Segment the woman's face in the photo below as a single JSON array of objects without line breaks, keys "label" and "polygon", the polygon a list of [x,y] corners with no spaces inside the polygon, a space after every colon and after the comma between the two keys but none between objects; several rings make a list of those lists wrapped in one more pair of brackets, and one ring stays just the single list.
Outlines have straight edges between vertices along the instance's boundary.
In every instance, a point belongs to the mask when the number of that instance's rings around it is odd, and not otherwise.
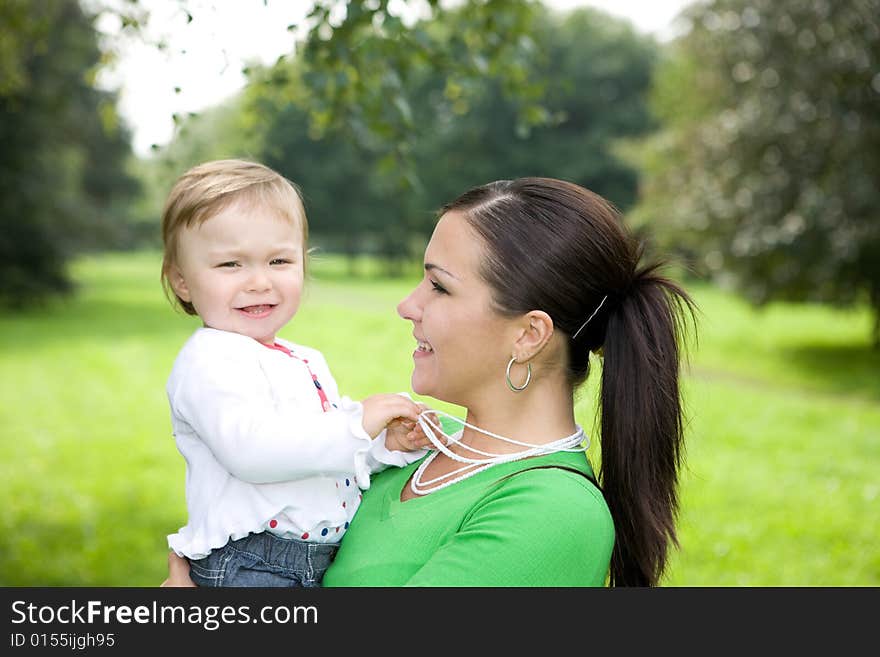
[{"label": "woman's face", "polygon": [[441,217],[425,252],[423,280],[398,306],[399,316],[412,322],[417,348],[413,355],[412,388],[414,392],[469,408],[482,397],[505,388],[505,370],[515,338],[513,321],[502,316],[494,310],[490,289],[478,273],[484,257],[484,243],[459,212],[449,212]]}]

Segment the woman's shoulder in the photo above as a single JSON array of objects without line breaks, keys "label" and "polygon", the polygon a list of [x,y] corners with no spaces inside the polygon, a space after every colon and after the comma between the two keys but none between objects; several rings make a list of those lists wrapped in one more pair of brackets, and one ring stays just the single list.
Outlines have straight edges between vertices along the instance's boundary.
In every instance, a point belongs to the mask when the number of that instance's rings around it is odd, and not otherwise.
[{"label": "woman's shoulder", "polygon": [[578,468],[569,469],[565,459],[536,459],[531,463],[499,477],[490,488],[486,489],[471,509],[464,523],[469,528],[504,537],[508,545],[508,558],[514,559],[526,552],[547,562],[565,562],[570,571],[566,577],[575,576],[572,569],[583,568],[589,571],[587,578],[603,577],[615,539],[614,523],[608,506],[600,489]]},{"label": "woman's shoulder", "polygon": [[602,525],[609,529],[613,526],[609,508],[602,492],[592,475],[592,471],[585,459],[578,459],[560,455],[555,458],[541,458],[529,459],[519,462],[517,467],[498,478],[486,497],[487,502],[494,504],[501,502],[546,520],[553,518],[558,522],[569,525],[576,524]]},{"label": "woman's shoulder", "polygon": [[564,462],[536,462],[524,466],[502,476],[497,483],[497,487],[508,492],[533,491],[537,494],[553,493],[559,491],[586,493],[588,497],[606,507],[604,497],[589,469],[583,469]]}]

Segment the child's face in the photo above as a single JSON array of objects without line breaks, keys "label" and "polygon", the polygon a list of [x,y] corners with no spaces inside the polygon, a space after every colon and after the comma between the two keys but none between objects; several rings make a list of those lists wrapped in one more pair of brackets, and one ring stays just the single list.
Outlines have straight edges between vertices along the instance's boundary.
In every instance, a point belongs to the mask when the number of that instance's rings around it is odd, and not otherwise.
[{"label": "child's face", "polygon": [[170,277],[173,288],[179,297],[192,303],[206,326],[248,336],[272,345],[278,331],[293,317],[299,306],[303,283],[303,245],[301,228],[268,208],[249,204],[235,203],[196,226],[183,228],[179,236],[176,266],[172,268]]}]

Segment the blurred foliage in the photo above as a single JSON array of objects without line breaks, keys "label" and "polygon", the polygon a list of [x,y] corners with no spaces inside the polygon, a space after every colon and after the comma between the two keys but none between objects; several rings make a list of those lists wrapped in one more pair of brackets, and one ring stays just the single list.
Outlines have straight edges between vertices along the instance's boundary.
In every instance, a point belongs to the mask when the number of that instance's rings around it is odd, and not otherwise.
[{"label": "blurred foliage", "polygon": [[482,80],[479,92],[472,93],[464,107],[455,99],[450,100],[444,78],[432,72],[422,78],[416,94],[424,128],[417,150],[420,176],[429,181],[423,191],[428,207],[435,208],[474,185],[497,179],[524,176],[550,176],[577,182],[608,198],[624,210],[636,201],[638,173],[634,167],[618,158],[613,149],[616,141],[644,134],[655,128],[646,105],[659,46],[652,39],[635,32],[630,23],[596,10],[583,9],[564,13],[546,11],[535,17],[528,31],[534,47],[527,74],[542,83],[544,90],[541,100],[547,119],[528,128],[519,121],[517,104],[511,103],[501,81],[491,77]]},{"label": "blurred foliage", "polygon": [[875,312],[874,341],[880,345],[880,186],[880,0],[717,0],[694,5],[684,13],[690,29],[667,49],[651,100],[664,129],[635,153],[646,180],[635,219],[652,230],[661,245],[681,251],[697,271],[738,290],[758,305],[773,299],[822,301],[845,305],[868,299]]},{"label": "blurred foliage", "polygon": [[49,24],[47,16],[35,15],[30,8],[30,0],[3,0],[0,4],[0,74],[0,96],[7,96],[24,88],[28,82],[26,63],[29,52],[45,50]]},{"label": "blurred foliage", "polygon": [[120,217],[126,215],[125,202],[138,191],[137,180],[124,169],[130,151],[129,136],[117,119],[114,95],[94,88],[94,75],[101,56],[92,22],[75,0],[0,0],[0,136],[0,303],[15,307],[37,302],[49,294],[72,288],[65,264],[73,254],[84,250],[130,243],[132,239]]},{"label": "blurred foliage", "polygon": [[[316,2],[304,23],[306,37],[273,66],[248,65],[249,85],[236,99],[197,115],[176,115],[177,139],[148,160],[131,159],[128,134],[116,115],[114,94],[97,90],[93,84],[98,68],[114,61],[122,44],[135,39],[161,49],[168,46],[150,35],[148,6],[137,0],[0,1],[3,84],[0,88],[0,167],[4,231],[1,297],[12,304],[37,301],[50,292],[70,289],[66,264],[72,254],[88,249],[158,245],[158,219],[167,190],[182,171],[202,160],[240,156],[267,162],[302,186],[317,245],[351,255],[380,254],[390,273],[401,273],[409,259],[420,256],[438,206],[475,184],[523,175],[556,176],[584,184],[626,208],[635,200],[637,171],[614,155],[612,145],[616,138],[643,134],[651,125],[645,102],[657,45],[622,21],[591,11],[555,15],[535,0],[467,0],[448,7],[437,1],[407,2],[332,0]],[[187,22],[200,20],[202,8],[189,0],[175,0]],[[144,190],[133,199],[136,178]]]},{"label": "blurred foliage", "polygon": [[[321,134],[334,127],[356,141],[358,145],[381,155],[381,163],[390,173],[401,192],[418,185],[410,159],[421,131],[413,107],[414,79],[427,67],[444,79],[446,96],[465,104],[470,96],[480,93],[485,78],[498,80],[517,109],[517,120],[524,129],[547,121],[547,113],[541,105],[544,81],[529,74],[535,48],[530,28],[544,7],[534,0],[464,0],[448,10],[437,0],[414,2],[382,0],[317,0],[307,19],[310,28],[298,56],[303,64],[303,81],[310,93],[303,98],[313,134]],[[405,20],[403,6],[413,12],[427,8],[429,19],[416,21]]]},{"label": "blurred foliage", "polygon": [[[296,55],[281,58],[273,67],[249,67],[250,82],[234,104],[182,122],[178,137],[157,159],[156,168],[179,173],[198,161],[226,155],[260,158],[302,187],[315,243],[330,251],[347,253],[354,269],[358,253],[382,255],[390,274],[401,272],[407,259],[420,258],[435,221],[434,210],[475,184],[526,175],[556,176],[583,184],[626,208],[633,204],[637,191],[637,171],[614,154],[613,143],[620,138],[641,135],[653,128],[646,101],[658,47],[652,39],[635,33],[629,23],[589,9],[560,14],[545,10],[534,13],[525,33],[532,54],[518,69],[524,79],[540,81],[541,121],[523,121],[524,101],[509,88],[509,72],[489,71],[469,79],[427,59],[410,61],[397,91],[406,99],[408,123],[390,129],[382,116],[372,114],[373,96],[359,97],[348,88],[343,111],[327,124],[316,126],[313,109],[322,90],[313,88],[316,64]],[[405,29],[417,34],[441,35],[472,30],[460,26],[472,19],[467,6],[430,16]],[[432,35],[436,48],[453,46]],[[396,40],[405,46],[414,35]],[[170,187],[171,175],[160,175]],[[509,24],[496,14],[499,25]],[[385,108],[395,117],[397,109]]]},{"label": "blurred foliage", "polygon": [[[2,224],[0,298],[17,303],[39,300],[44,292],[69,288],[65,264],[72,253],[86,249],[157,244],[161,204],[175,177],[197,161],[232,156],[263,160],[302,186],[316,245],[348,254],[353,267],[359,254],[381,254],[392,274],[420,253],[440,205],[476,183],[527,175],[553,176],[577,182],[612,200],[657,246],[680,253],[692,268],[762,304],[772,299],[815,300],[846,304],[865,300],[880,310],[880,224],[875,217],[880,195],[876,183],[880,162],[880,0],[753,0],[710,0],[688,8],[684,36],[662,47],[624,22],[592,9],[556,13],[535,0],[391,1],[319,0],[305,20],[305,38],[272,66],[249,65],[249,83],[239,97],[197,115],[177,116],[178,138],[148,160],[129,163],[128,135],[116,116],[114,95],[94,89],[95,71],[116,56],[113,42],[95,35],[93,16],[116,17],[120,33],[147,41],[145,4],[138,1],[85,0],[86,13],[75,0],[0,0],[0,203]],[[200,8],[190,0],[175,0],[188,21],[200,20]],[[135,200],[133,174],[146,188]]]}]

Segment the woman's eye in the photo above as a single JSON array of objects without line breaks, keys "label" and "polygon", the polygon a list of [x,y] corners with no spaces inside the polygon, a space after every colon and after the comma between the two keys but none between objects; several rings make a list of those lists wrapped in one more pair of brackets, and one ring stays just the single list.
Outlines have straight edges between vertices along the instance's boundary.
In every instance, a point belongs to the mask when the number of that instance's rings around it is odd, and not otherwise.
[{"label": "woman's eye", "polygon": [[431,279],[431,283],[433,291],[443,294],[448,294],[448,292],[443,286],[436,282],[432,280]]}]

